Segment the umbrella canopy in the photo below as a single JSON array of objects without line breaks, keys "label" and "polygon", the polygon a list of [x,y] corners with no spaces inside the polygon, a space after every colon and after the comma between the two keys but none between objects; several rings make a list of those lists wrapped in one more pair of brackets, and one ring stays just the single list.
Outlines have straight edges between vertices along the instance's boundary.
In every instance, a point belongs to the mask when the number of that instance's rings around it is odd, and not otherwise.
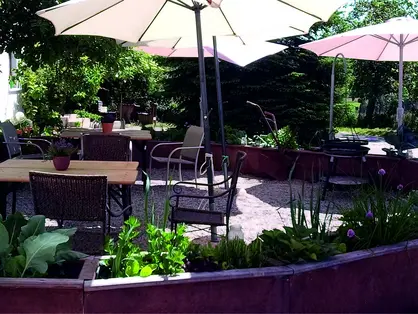
[{"label": "umbrella canopy", "polygon": [[407,17],[405,17],[391,19],[384,23],[360,28],[303,45],[301,47],[312,51],[320,56],[334,56],[341,54],[348,58],[381,61],[399,61],[399,91],[397,120],[399,129],[402,125],[403,117],[403,103],[402,99],[403,85],[403,61],[418,61],[418,20]]},{"label": "umbrella canopy", "polygon": [[[72,0],[38,12],[39,16],[49,20],[54,24],[56,35],[96,35],[134,42],[152,40],[164,38],[196,37],[195,18],[185,7],[195,8],[195,1],[189,0],[99,0]],[[285,1],[271,0],[256,1],[252,0],[225,0],[219,9],[203,10],[201,14],[202,32],[203,37],[227,35],[254,35],[263,40],[303,34],[316,22],[328,20],[332,13],[348,0],[289,0]],[[209,3],[216,7],[215,1],[200,1],[205,4]]]},{"label": "umbrella canopy", "polygon": [[[284,50],[287,46],[262,41],[250,40],[245,40],[241,37],[233,36],[216,36],[218,56],[221,60],[241,66],[245,66],[268,55],[274,54]],[[129,47],[135,47],[134,49],[143,51],[155,55],[167,57],[198,58],[198,54],[195,38],[184,37],[173,45],[170,39],[149,41],[134,43],[125,43],[122,45]],[[215,53],[213,47],[213,40],[211,37],[210,40],[203,40],[204,57],[214,57]]]}]

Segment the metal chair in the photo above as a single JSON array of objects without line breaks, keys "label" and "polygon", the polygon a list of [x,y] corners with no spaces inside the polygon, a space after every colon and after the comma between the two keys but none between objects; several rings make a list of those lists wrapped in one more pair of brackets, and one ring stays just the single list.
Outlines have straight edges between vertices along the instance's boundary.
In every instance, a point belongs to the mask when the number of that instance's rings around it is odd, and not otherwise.
[{"label": "metal chair", "polygon": [[[207,184],[187,182],[178,182],[173,187],[175,194],[170,197],[171,214],[169,218],[172,230],[176,230],[177,224],[182,223],[215,226],[226,226],[226,230],[227,236],[229,229],[229,221],[234,198],[236,194],[238,180],[241,169],[246,157],[246,152],[239,151],[237,154],[235,166],[231,175],[227,180],[211,185],[213,187],[223,185],[230,180],[230,187],[219,194],[212,196],[205,196],[185,194],[181,194],[181,185],[195,185],[209,187],[211,186]],[[200,200],[218,199],[225,196],[228,197],[227,198],[225,211],[212,211],[201,209],[181,207],[180,200],[189,198]]]},{"label": "metal chair", "polygon": [[[44,142],[51,146],[51,142],[43,139],[19,138],[16,130],[12,123],[8,122],[0,123],[0,128],[3,133],[4,140],[3,144],[5,144],[7,148],[10,159],[14,158],[21,159],[45,159],[46,154],[39,145],[32,143],[35,142]],[[23,145],[35,147],[39,150],[39,154],[32,154],[24,155],[21,148]]]},{"label": "metal chair", "polygon": [[[204,132],[203,128],[196,126],[190,126],[187,131],[184,138],[183,142],[162,143],[157,145],[151,150],[150,155],[150,166],[149,173],[151,178],[152,164],[153,160],[160,163],[167,163],[167,176],[166,183],[169,179],[170,164],[177,164],[179,168],[179,181],[182,181],[182,165],[194,165],[195,177],[195,182],[197,182],[197,178],[198,158],[200,149],[203,148],[202,144],[204,136]],[[157,148],[172,145],[178,145],[182,143],[182,146],[172,150],[168,157],[160,157],[154,156],[154,153]],[[179,152],[179,157],[175,159],[174,154]]]},{"label": "metal chair", "polygon": [[[29,172],[30,184],[33,200],[35,213],[58,221],[59,227],[62,227],[64,220],[75,221],[101,221],[103,230],[103,240],[106,233],[106,218],[108,221],[108,231],[110,234],[110,223],[111,217],[118,217],[131,208],[131,205],[117,212],[111,210],[107,206],[107,177],[99,175],[70,175],[40,172]],[[106,216],[107,212],[108,218]]]},{"label": "metal chair", "polygon": [[[18,137],[17,130],[11,122],[7,121],[7,122],[0,123],[0,129],[3,134],[4,140],[3,144],[5,144],[7,148],[9,159],[41,159],[45,160],[46,154],[39,145],[32,143],[35,142],[42,142],[51,145],[51,142],[43,139],[21,138]],[[8,193],[12,192],[12,213],[16,213],[16,200],[17,196],[16,193],[17,187],[15,183],[11,183],[13,184],[9,184]],[[23,154],[22,149],[22,145],[35,147],[40,152],[37,154]]]}]

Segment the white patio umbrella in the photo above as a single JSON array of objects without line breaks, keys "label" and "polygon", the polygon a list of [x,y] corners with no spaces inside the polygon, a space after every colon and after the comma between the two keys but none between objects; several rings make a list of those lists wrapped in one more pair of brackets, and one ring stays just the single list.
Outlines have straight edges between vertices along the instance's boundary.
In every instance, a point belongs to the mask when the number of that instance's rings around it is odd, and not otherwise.
[{"label": "white patio umbrella", "polygon": [[[204,57],[214,57],[217,97],[222,150],[222,167],[225,180],[228,178],[228,157],[226,153],[226,149],[223,112],[223,106],[219,65],[219,59],[231,63],[244,67],[245,66],[268,55],[271,55],[279,52],[285,50],[288,46],[236,36],[222,36],[218,37],[214,36],[211,40],[203,40],[204,52]],[[174,42],[170,39],[131,43],[123,43],[123,45],[129,47],[155,55],[167,57],[190,58],[198,58],[198,53],[195,38],[182,37],[180,41]],[[201,122],[203,125],[203,117],[201,114]],[[225,187],[229,187],[226,182]]]},{"label": "white patio umbrella", "polygon": [[[170,38],[195,37],[197,42],[199,61],[200,83],[204,120],[206,160],[209,166],[207,173],[209,185],[213,183],[211,164],[211,145],[209,131],[207,96],[203,47],[202,38],[214,36],[241,35],[256,36],[261,40],[265,40],[307,33],[313,23],[328,20],[332,13],[349,0],[224,0],[199,0],[73,0],[38,12],[38,15],[52,22],[55,28],[56,35],[98,35],[133,42]],[[210,210],[214,208],[213,200],[210,201]],[[213,195],[213,189],[209,188],[209,195]],[[208,6],[215,9],[207,9]]]},{"label": "white patio umbrella", "polygon": [[391,19],[384,23],[360,28],[313,42],[301,45],[302,48],[310,50],[320,56],[329,56],[334,57],[340,53],[347,58],[381,61],[399,61],[399,79],[398,102],[397,116],[398,130],[400,130],[403,123],[403,116],[404,112],[403,105],[403,65],[404,61],[418,61],[418,20],[407,17],[400,17]]}]

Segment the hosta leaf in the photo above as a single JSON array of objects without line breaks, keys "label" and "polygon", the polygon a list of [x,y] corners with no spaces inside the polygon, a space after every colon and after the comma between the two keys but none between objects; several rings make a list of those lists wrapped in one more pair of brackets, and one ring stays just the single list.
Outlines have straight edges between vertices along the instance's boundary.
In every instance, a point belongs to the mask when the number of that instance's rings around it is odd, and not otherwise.
[{"label": "hosta leaf", "polygon": [[148,265],[144,267],[143,267],[140,272],[140,276],[143,277],[147,277],[151,275],[153,271],[153,269]]},{"label": "hosta leaf", "polygon": [[58,262],[71,261],[77,260],[88,257],[89,256],[83,253],[71,250],[59,250],[61,251],[57,251],[56,254],[55,260],[58,264]]},{"label": "hosta leaf", "polygon": [[19,277],[22,275],[25,265],[25,257],[22,255],[18,255],[8,259],[5,264],[5,268],[4,269],[8,277]]},{"label": "hosta leaf", "polygon": [[57,233],[42,233],[37,236],[33,236],[25,240],[23,244],[23,248],[25,252],[26,258],[25,268],[22,277],[25,271],[30,268],[42,274],[46,273],[48,266],[48,262],[55,262],[55,257],[56,249],[59,244],[64,243],[68,241],[68,236]]},{"label": "hosta leaf", "polygon": [[65,235],[69,237],[73,236],[76,233],[77,229],[78,228],[72,228],[68,229],[57,229],[51,232],[55,233],[59,233]]},{"label": "hosta leaf", "polygon": [[1,223],[0,224],[0,255],[6,253],[9,247],[9,234],[5,226]]},{"label": "hosta leaf", "polygon": [[36,236],[45,232],[45,216],[40,215],[36,215],[36,216],[31,217],[28,221],[26,225],[21,228],[21,233],[19,237],[19,242],[22,243],[28,238],[32,236]]},{"label": "hosta leaf", "polygon": [[17,212],[17,213],[7,216],[7,218],[4,224],[8,232],[9,236],[9,243],[15,246],[17,245],[17,240],[21,231],[21,228],[27,224],[27,221],[21,213]]}]

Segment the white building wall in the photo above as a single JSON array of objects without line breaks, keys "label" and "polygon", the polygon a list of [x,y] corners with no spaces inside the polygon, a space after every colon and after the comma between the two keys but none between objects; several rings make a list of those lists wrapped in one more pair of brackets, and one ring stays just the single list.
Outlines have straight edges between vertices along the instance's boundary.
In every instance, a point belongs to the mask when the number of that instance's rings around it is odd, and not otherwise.
[{"label": "white building wall", "polygon": [[[0,117],[0,121],[3,121],[12,118],[17,111],[19,111],[19,98],[20,88],[10,88],[9,80],[10,70],[10,61],[8,53],[0,54]],[[15,59],[12,59],[12,65],[17,67],[17,63]]]}]

